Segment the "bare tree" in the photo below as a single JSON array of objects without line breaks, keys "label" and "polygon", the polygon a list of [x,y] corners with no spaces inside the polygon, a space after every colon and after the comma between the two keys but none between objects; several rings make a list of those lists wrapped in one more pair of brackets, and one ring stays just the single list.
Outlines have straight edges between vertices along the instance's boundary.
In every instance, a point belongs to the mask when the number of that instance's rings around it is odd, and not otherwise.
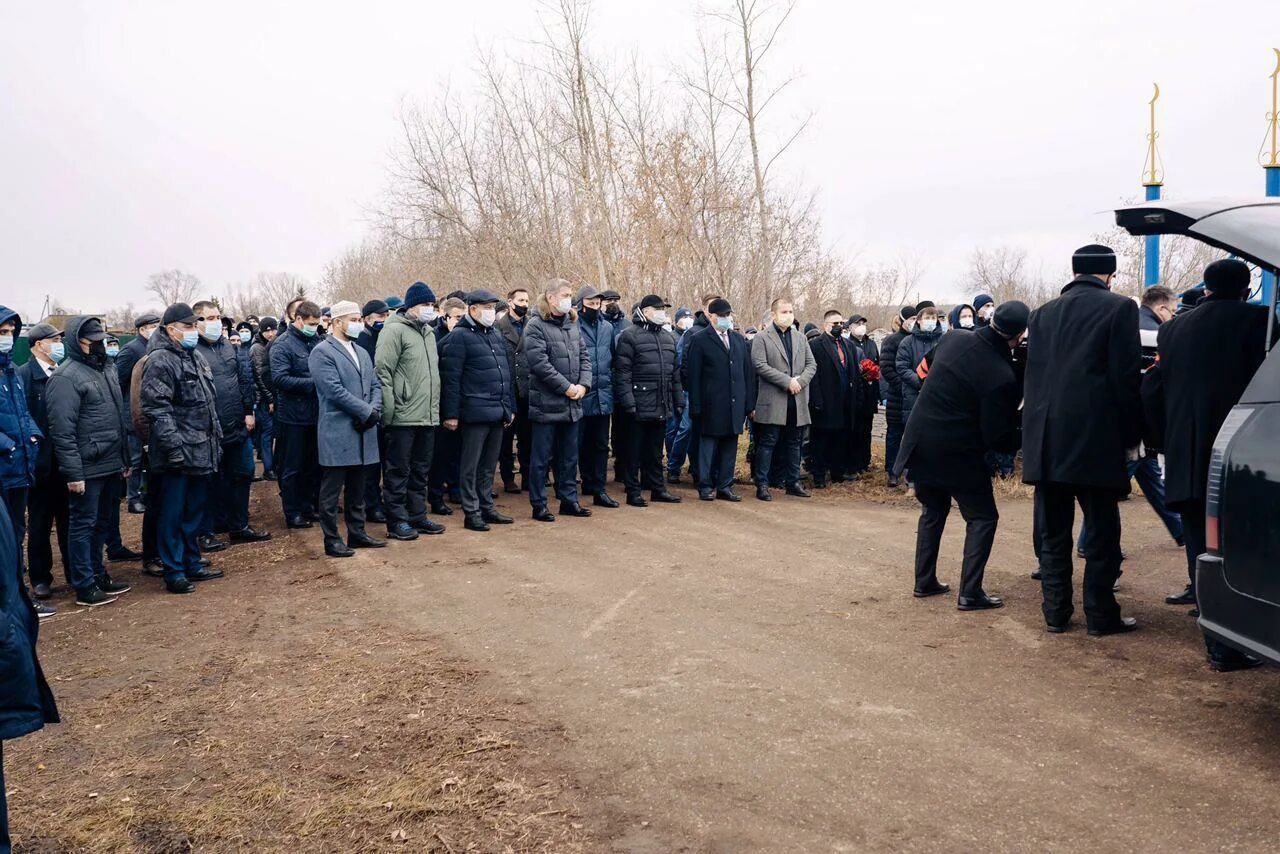
[{"label": "bare tree", "polygon": [[993,249],[976,249],[971,257],[968,279],[969,288],[974,293],[986,293],[991,295],[997,303],[1013,300],[1023,301],[1033,308],[1056,296],[1060,284],[1047,280],[1040,270],[1031,270],[1027,252],[1024,248],[998,247]]},{"label": "bare tree", "polygon": [[196,296],[201,286],[200,280],[196,276],[178,269],[171,269],[152,274],[148,279],[146,290],[157,298],[162,305],[167,306],[177,303],[190,303]]},{"label": "bare tree", "polygon": [[247,284],[229,284],[220,300],[221,309],[231,317],[242,318],[252,314],[260,317],[279,315],[291,299],[314,296],[315,288],[305,277],[289,272],[262,272]]}]

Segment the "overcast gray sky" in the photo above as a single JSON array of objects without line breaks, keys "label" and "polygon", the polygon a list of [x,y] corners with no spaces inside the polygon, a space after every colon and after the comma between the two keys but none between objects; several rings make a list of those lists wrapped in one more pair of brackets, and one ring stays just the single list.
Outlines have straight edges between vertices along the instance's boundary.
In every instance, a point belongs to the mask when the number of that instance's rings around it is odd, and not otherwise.
[{"label": "overcast gray sky", "polygon": [[[263,270],[290,270],[316,279],[327,262],[366,233],[365,211],[378,202],[402,101],[471,83],[476,47],[521,50],[538,29],[536,0],[316,2],[78,2],[0,3],[0,300],[31,317],[47,293],[86,310],[144,300],[143,283],[150,272],[177,266],[197,274],[213,291]],[[1140,191],[1147,102],[1153,79],[1162,85],[1162,147],[1170,196],[1261,194],[1263,176],[1257,164],[1279,31],[1273,2],[1005,2],[801,0],[766,71],[777,79],[800,73],[772,120],[783,125],[812,111],[815,121],[774,173],[818,190],[826,233],[841,247],[870,261],[917,251],[929,262],[925,291],[942,299],[960,296],[967,258],[975,246],[1024,246],[1055,275],[1070,250],[1110,223],[1104,209]],[[680,0],[597,0],[593,43],[608,56],[637,54],[647,66],[662,68],[692,55],[698,5]]]}]

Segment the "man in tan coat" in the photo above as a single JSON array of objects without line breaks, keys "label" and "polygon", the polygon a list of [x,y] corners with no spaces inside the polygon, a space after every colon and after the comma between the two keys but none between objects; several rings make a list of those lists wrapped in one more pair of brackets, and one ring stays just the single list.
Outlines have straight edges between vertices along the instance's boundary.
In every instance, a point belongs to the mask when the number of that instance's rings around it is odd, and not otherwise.
[{"label": "man in tan coat", "polygon": [[811,495],[800,483],[800,463],[804,429],[810,422],[808,388],[817,371],[817,364],[804,335],[796,328],[793,304],[789,297],[778,297],[771,305],[771,322],[751,341],[751,355],[758,381],[758,391],[755,410],[756,440],[755,469],[756,495],[759,500],[770,501],[769,483],[775,451],[781,455],[780,465],[787,494],[806,498]]}]

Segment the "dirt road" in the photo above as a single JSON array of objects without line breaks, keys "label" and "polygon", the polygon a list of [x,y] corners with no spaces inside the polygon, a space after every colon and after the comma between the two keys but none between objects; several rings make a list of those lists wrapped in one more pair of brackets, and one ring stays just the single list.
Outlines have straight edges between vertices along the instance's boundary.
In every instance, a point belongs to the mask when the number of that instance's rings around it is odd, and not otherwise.
[{"label": "dirt road", "polygon": [[[630,819],[604,833],[614,851],[813,851],[1095,848],[1161,850],[1262,849],[1274,846],[1280,751],[1280,676],[1271,669],[1222,678],[1206,670],[1193,620],[1160,600],[1180,583],[1181,558],[1141,499],[1124,504],[1128,552],[1122,602],[1144,630],[1123,638],[1089,639],[1081,628],[1062,637],[1043,633],[1035,583],[1028,578],[1029,503],[1008,501],[987,588],[1010,600],[1001,611],[965,615],[943,598],[917,602],[909,595],[913,507],[790,499],[600,511],[590,519],[450,535],[434,550],[398,551],[341,570],[410,628],[445,634],[457,651],[493,673],[509,691],[567,728],[568,744],[563,758],[589,794]],[[943,554],[958,564],[959,531],[952,531]]]}]

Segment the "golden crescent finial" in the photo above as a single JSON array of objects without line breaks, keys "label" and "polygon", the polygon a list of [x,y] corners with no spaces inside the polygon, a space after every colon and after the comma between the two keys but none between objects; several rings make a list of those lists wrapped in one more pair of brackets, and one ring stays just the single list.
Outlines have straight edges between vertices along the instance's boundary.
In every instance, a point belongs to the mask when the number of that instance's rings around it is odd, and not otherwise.
[{"label": "golden crescent finial", "polygon": [[1269,75],[1273,78],[1280,78],[1280,48],[1272,48],[1276,54],[1277,58],[1277,63],[1276,68],[1272,75]]},{"label": "golden crescent finial", "polygon": [[[1160,91],[1158,83],[1153,83],[1154,89],[1154,93],[1152,99],[1148,102],[1153,106],[1160,96]],[[1277,52],[1280,54],[1280,51]]]}]

